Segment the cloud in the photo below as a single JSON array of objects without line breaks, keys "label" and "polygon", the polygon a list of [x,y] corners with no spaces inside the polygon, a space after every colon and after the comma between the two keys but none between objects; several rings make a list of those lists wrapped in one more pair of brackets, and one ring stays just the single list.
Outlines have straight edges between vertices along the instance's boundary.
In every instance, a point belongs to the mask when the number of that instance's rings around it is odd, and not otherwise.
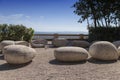
[{"label": "cloud", "polygon": [[0,24],[5,24],[3,23],[10,24],[22,24],[28,27],[32,27],[33,29],[37,29],[37,26],[41,25],[40,24],[40,22],[38,21],[34,21],[30,18],[32,17],[27,15],[21,14],[13,14],[11,15],[0,15]]},{"label": "cloud", "polygon": [[24,16],[29,19],[32,17],[28,16]]},{"label": "cloud", "polygon": [[4,15],[0,16],[0,20],[1,22],[6,21],[13,20],[17,20],[23,17],[25,15],[21,14],[14,14],[14,15],[2,16]]},{"label": "cloud", "polygon": [[81,27],[85,25],[79,24],[74,24],[74,22],[61,20],[61,22],[59,21],[53,22],[56,20],[51,20],[51,17],[50,19],[46,19],[44,16],[40,16],[36,18],[36,17],[31,16],[22,14],[13,14],[11,15],[0,15],[0,24],[5,24],[3,23],[12,24],[22,24],[26,26],[27,27],[31,27],[36,31],[45,31],[45,32],[49,31],[47,32],[52,31],[50,32],[55,31],[87,31],[86,28],[87,27]]},{"label": "cloud", "polygon": [[40,16],[41,19],[44,19],[44,16]]}]

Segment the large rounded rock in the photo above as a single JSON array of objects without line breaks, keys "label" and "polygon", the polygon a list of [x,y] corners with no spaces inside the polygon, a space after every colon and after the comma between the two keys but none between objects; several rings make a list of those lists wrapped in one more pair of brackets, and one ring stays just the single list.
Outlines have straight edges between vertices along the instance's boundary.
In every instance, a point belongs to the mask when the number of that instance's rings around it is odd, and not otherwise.
[{"label": "large rounded rock", "polygon": [[87,59],[88,58],[88,54],[87,50],[83,49],[85,48],[75,47],[59,47],[61,48],[57,48],[54,52],[54,55],[57,60],[62,61],[82,61]]},{"label": "large rounded rock", "polygon": [[15,41],[15,45],[22,45],[29,46],[29,43],[25,41]]},{"label": "large rounded rock", "polygon": [[3,51],[4,57],[7,62],[11,64],[21,64],[26,63],[31,61],[35,56],[36,51],[33,49],[29,47],[21,45],[11,45],[4,47]]},{"label": "large rounded rock", "polygon": [[67,46],[68,42],[68,40],[64,38],[55,38],[52,42],[53,45],[57,47]]},{"label": "large rounded rock", "polygon": [[2,51],[4,47],[10,45],[14,45],[15,44],[14,41],[10,40],[5,40],[0,43],[0,48]]},{"label": "large rounded rock", "polygon": [[31,46],[34,48],[46,47],[44,46],[47,44],[47,40],[43,39],[38,39],[36,40],[32,40],[31,42]]},{"label": "large rounded rock", "polygon": [[96,42],[91,45],[89,49],[89,52],[92,57],[96,59],[103,60],[117,60],[119,56],[117,48],[111,43],[106,41],[98,41],[100,42]]},{"label": "large rounded rock", "polygon": [[120,41],[114,41],[113,44],[118,48],[120,45]]},{"label": "large rounded rock", "polygon": [[90,43],[86,41],[81,41],[75,40],[73,41],[72,42],[72,46],[82,47],[85,48],[90,46]]},{"label": "large rounded rock", "polygon": [[120,47],[119,45],[118,49],[119,57],[120,55]]}]

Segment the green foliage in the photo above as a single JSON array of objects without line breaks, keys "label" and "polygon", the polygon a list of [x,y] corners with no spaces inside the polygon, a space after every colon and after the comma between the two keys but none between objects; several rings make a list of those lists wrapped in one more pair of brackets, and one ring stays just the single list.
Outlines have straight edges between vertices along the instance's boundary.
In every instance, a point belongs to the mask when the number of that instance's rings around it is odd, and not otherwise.
[{"label": "green foliage", "polygon": [[[78,15],[79,17],[80,15],[80,19],[79,22],[81,22],[81,23],[85,21],[87,21],[89,32],[89,39],[90,41],[103,40],[109,41],[120,40],[120,13],[120,0],[79,0],[72,6],[75,8],[74,13]],[[115,27],[110,27],[113,26]],[[91,27],[92,26],[94,27]]]},{"label": "green foliage", "polygon": [[98,40],[107,41],[111,41],[112,42],[113,41],[120,40],[120,36],[119,38],[120,34],[120,27],[90,27],[89,30],[89,41],[100,41]]},{"label": "green foliage", "polygon": [[25,26],[21,25],[15,25],[9,24],[11,25],[4,24],[0,24],[0,41],[5,40],[12,40],[16,41],[21,40],[30,41],[34,33],[34,30],[31,28],[26,28]]},{"label": "green foliage", "polygon": [[26,28],[25,26],[21,25],[9,25],[8,30],[8,37],[7,38],[11,40],[23,40],[23,35],[25,34]]},{"label": "green foliage", "polygon": [[30,42],[30,41],[32,38],[34,34],[34,30],[32,28],[28,28],[27,30],[26,28],[26,31],[24,35],[23,40]]},{"label": "green foliage", "polygon": [[[87,20],[88,26],[91,24],[95,26],[93,27],[101,26],[105,26],[107,27],[114,24],[116,26],[120,26],[120,10],[119,6],[120,8],[120,4],[119,0],[80,0],[76,2],[73,6],[75,8],[74,13],[80,16],[80,18],[79,22],[83,22],[83,21]],[[90,20],[92,21],[89,21]]]}]

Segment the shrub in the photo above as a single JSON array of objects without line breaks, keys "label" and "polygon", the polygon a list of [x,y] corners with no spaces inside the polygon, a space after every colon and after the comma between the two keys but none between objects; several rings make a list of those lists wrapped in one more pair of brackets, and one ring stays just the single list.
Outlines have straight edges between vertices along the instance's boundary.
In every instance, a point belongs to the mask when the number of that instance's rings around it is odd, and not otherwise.
[{"label": "shrub", "polygon": [[31,28],[27,28],[24,35],[23,40],[30,42],[34,34],[34,30]]},{"label": "shrub", "polygon": [[8,38],[7,36],[8,39],[18,41],[19,40],[23,40],[23,37],[25,33],[26,29],[26,27],[22,25],[14,25],[16,26],[12,25],[9,25],[8,30]]},{"label": "shrub", "polygon": [[111,41],[112,42],[113,41],[120,40],[120,36],[119,38],[120,34],[120,27],[89,27],[89,41],[100,41],[98,40],[105,41]]},{"label": "shrub", "polygon": [[21,25],[15,25],[9,24],[11,25],[4,24],[0,24],[0,41],[5,40],[12,40],[16,41],[21,40],[30,41],[34,33],[34,30],[31,28],[26,28],[25,26]]}]

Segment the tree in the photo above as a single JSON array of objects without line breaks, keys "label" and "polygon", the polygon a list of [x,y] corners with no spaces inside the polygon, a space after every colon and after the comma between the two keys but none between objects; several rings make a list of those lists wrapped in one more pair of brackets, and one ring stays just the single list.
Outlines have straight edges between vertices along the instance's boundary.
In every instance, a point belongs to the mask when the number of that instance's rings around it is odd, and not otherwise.
[{"label": "tree", "polygon": [[92,20],[92,23],[94,23],[94,27],[100,26],[104,26],[108,27],[113,25],[113,24],[117,26],[118,24],[120,27],[120,7],[119,9],[120,4],[119,0],[80,0],[74,4],[73,7],[75,8],[74,13],[80,16],[80,18],[79,22],[81,22],[81,23],[86,20],[87,20],[89,26],[89,20]]},{"label": "tree", "polygon": [[34,30],[32,28],[28,28],[23,25],[19,25],[7,24],[0,24],[0,41],[5,40],[14,40],[15,41],[24,40],[29,42],[32,38],[34,33]]}]

